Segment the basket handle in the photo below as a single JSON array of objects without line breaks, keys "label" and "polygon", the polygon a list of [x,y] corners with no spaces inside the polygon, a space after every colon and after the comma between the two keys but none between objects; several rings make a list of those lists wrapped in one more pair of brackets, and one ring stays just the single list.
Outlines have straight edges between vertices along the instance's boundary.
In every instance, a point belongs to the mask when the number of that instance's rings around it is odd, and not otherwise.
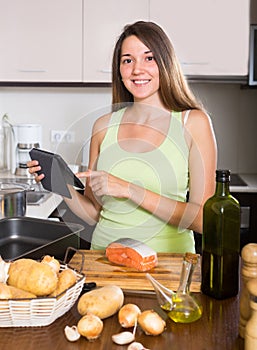
[{"label": "basket handle", "polygon": [[84,253],[82,251],[70,246],[66,249],[64,260],[64,263],[67,264],[68,257],[70,252],[72,251],[81,255],[81,265],[79,271],[80,274],[83,271],[85,258]]}]

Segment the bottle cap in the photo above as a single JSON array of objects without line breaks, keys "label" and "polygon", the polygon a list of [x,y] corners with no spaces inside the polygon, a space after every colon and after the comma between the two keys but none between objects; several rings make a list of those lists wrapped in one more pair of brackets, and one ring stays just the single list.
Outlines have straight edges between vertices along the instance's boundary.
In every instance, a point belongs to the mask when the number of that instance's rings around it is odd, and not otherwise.
[{"label": "bottle cap", "polygon": [[220,170],[216,170],[216,181],[221,182],[229,182],[230,180],[230,170],[222,170],[218,169]]}]

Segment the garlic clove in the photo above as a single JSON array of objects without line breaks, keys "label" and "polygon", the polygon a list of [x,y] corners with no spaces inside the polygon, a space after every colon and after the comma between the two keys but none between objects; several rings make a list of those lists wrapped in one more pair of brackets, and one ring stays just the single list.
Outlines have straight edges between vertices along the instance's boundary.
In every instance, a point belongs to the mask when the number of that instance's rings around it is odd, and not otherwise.
[{"label": "garlic clove", "polygon": [[141,343],[137,342],[135,342],[131,343],[128,347],[127,350],[149,350],[151,349],[146,349]]},{"label": "garlic clove", "polygon": [[79,333],[77,328],[75,325],[71,327],[67,326],[64,328],[64,332],[67,339],[72,342],[77,341],[80,337],[80,333]]},{"label": "garlic clove", "polygon": [[113,342],[119,345],[123,345],[128,344],[134,341],[135,340],[135,336],[132,332],[126,331],[113,335],[112,338]]}]

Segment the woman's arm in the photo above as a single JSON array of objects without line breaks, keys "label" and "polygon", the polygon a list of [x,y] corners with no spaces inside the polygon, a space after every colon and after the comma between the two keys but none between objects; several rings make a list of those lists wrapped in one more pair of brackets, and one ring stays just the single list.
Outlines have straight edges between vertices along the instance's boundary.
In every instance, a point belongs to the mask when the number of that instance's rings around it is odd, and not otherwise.
[{"label": "woman's arm", "polygon": [[202,231],[202,211],[205,201],[214,193],[215,185],[215,174],[217,159],[217,154],[216,143],[212,127],[210,120],[204,112],[194,110],[190,112],[190,116],[186,124],[185,135],[189,148],[189,172],[190,176],[189,197],[189,201],[185,203],[170,199],[145,189],[137,185],[125,181],[121,179],[101,171],[96,171],[88,172],[87,176],[90,180],[88,184],[95,196],[110,195],[116,197],[129,199],[154,215],[171,224],[183,228],[188,228],[201,233]]},{"label": "woman's arm", "polygon": [[186,126],[185,136],[189,146],[189,172],[190,176],[189,193],[189,200],[187,205],[181,218],[181,227],[188,227],[199,233],[202,233],[203,206],[207,199],[213,195],[215,190],[215,173],[217,166],[217,148],[215,136],[210,118],[203,111],[191,110]]},{"label": "woman's arm", "polygon": [[[86,184],[85,188],[84,195],[82,195],[75,190],[71,185],[69,187],[72,197],[71,199],[66,198],[64,199],[66,203],[73,212],[83,220],[89,224],[93,225],[97,223],[99,219],[99,215],[101,208],[101,204],[99,199],[92,193],[92,189],[88,184],[88,178],[86,178]],[[100,146],[105,135],[109,121],[111,115],[105,115],[96,120],[93,127],[92,134],[90,142],[90,149],[88,169],[95,169],[96,162],[100,151]],[[76,174],[80,178],[85,178],[87,173],[88,172],[81,172]]]}]

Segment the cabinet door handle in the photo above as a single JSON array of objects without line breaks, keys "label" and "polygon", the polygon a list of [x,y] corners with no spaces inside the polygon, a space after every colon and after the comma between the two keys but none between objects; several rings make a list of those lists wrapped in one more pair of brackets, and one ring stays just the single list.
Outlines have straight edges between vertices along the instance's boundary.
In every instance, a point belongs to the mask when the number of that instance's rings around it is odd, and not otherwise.
[{"label": "cabinet door handle", "polygon": [[181,62],[182,65],[208,65],[211,63],[209,62]]},{"label": "cabinet door handle", "polygon": [[100,72],[103,73],[112,73],[112,70],[110,69],[101,69]]},{"label": "cabinet door handle", "polygon": [[43,69],[19,69],[18,71],[22,73],[44,73],[47,71]]}]

